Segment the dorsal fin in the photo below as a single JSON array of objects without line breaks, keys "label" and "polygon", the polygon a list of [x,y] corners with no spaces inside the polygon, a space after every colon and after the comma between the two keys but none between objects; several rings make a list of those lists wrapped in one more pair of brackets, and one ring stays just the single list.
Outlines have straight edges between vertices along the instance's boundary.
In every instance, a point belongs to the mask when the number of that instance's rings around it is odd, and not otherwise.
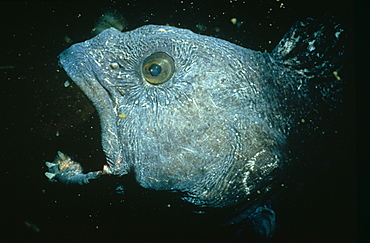
[{"label": "dorsal fin", "polygon": [[325,15],[322,18],[318,19],[309,18],[304,21],[295,23],[271,53],[274,59],[287,66],[289,66],[296,70],[303,75],[309,78],[314,77],[321,77],[333,74],[333,72],[339,69],[338,63],[339,57],[343,55],[344,51],[344,47],[343,40],[346,39],[344,31],[340,24],[336,23],[333,17]]}]

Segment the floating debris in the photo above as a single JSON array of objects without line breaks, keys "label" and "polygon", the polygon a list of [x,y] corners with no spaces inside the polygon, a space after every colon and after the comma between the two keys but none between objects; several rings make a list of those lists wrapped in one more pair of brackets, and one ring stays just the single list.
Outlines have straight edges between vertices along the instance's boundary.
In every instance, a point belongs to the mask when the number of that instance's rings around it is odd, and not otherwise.
[{"label": "floating debris", "polygon": [[37,233],[41,231],[41,230],[38,226],[38,225],[30,221],[26,220],[24,222],[27,227],[32,229],[33,231],[37,232]]},{"label": "floating debris", "polygon": [[13,69],[16,67],[14,66],[0,66],[0,69]]}]

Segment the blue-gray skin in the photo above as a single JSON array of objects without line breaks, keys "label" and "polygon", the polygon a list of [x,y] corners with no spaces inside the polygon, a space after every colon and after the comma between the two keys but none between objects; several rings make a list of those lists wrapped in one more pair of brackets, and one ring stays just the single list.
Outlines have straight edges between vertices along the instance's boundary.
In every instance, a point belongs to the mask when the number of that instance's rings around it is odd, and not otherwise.
[{"label": "blue-gray skin", "polygon": [[230,222],[249,221],[257,233],[265,237],[271,237],[275,227],[275,214],[270,208],[270,198],[280,185],[290,160],[288,156],[289,137],[298,131],[297,125],[316,109],[313,95],[324,95],[324,90],[314,90],[309,84],[311,78],[336,74],[335,59],[342,54],[341,50],[335,51],[343,31],[329,16],[320,21],[311,19],[296,23],[284,37],[271,54],[253,51],[219,39],[196,34],[188,30],[167,26],[148,25],[123,33],[113,28],[108,29],[92,39],[74,45],[60,54],[60,63],[70,77],[92,101],[100,117],[102,132],[102,143],[108,164],[100,171],[83,174],[81,166],[59,151],[54,163],[48,162],[49,172],[45,173],[50,180],[83,184],[104,174],[121,176],[134,172],[138,183],[145,188],[183,192],[185,201],[203,207],[224,208],[239,207],[239,211]]}]

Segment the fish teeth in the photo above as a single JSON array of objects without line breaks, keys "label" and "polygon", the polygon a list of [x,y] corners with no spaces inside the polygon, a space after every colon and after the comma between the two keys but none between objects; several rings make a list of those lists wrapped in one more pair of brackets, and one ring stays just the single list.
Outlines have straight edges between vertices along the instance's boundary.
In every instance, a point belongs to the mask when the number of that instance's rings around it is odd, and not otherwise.
[{"label": "fish teeth", "polygon": [[57,153],[60,159],[63,160],[67,160],[69,157],[60,151],[57,151]]},{"label": "fish teeth", "polygon": [[45,176],[50,179],[53,179],[54,178],[56,174],[48,172],[45,172]]},{"label": "fish teeth", "polygon": [[57,164],[50,162],[45,162],[45,165],[49,168],[53,167]]}]

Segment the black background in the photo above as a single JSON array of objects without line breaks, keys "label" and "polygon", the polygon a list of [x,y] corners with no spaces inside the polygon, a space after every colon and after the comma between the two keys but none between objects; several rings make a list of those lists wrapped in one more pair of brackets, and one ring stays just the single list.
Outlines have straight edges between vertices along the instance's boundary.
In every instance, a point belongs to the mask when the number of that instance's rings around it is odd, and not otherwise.
[{"label": "black background", "polygon": [[[238,240],[234,229],[203,225],[202,215],[185,216],[182,221],[182,205],[177,206],[166,194],[142,190],[134,184],[132,178],[104,178],[85,186],[68,186],[49,183],[44,175],[46,170],[44,162],[53,160],[58,149],[72,156],[88,170],[100,169],[104,162],[104,155],[101,148],[99,119],[88,101],[74,84],[64,88],[64,82],[69,79],[58,65],[57,55],[71,45],[67,40],[73,43],[83,41],[91,37],[91,31],[98,17],[108,8],[114,8],[121,12],[128,22],[127,31],[149,23],[175,26],[189,29],[195,32],[218,37],[248,48],[261,51],[271,51],[294,22],[310,17],[320,17],[326,13],[334,16],[347,28],[350,45],[354,40],[354,3],[323,0],[303,1],[120,1],[82,2],[0,2],[1,36],[1,47],[0,67],[7,67],[0,70],[0,112],[1,116],[0,181],[2,197],[0,236],[1,242],[20,241],[77,241],[98,240],[147,241],[152,240],[184,242],[188,241],[219,242]],[[272,242],[354,242],[357,236],[357,205],[356,201],[354,129],[354,91],[355,77],[350,54],[347,60],[346,86],[343,106],[344,116],[339,124],[338,135],[323,142],[332,144],[320,161],[308,168],[302,166],[302,179],[288,186],[275,203],[278,227]],[[132,184],[124,194],[117,194],[115,189],[118,184]],[[239,27],[232,24],[230,19],[235,17],[243,24]],[[200,31],[198,24],[207,27]],[[353,46],[349,45],[349,52],[353,51]]]}]

